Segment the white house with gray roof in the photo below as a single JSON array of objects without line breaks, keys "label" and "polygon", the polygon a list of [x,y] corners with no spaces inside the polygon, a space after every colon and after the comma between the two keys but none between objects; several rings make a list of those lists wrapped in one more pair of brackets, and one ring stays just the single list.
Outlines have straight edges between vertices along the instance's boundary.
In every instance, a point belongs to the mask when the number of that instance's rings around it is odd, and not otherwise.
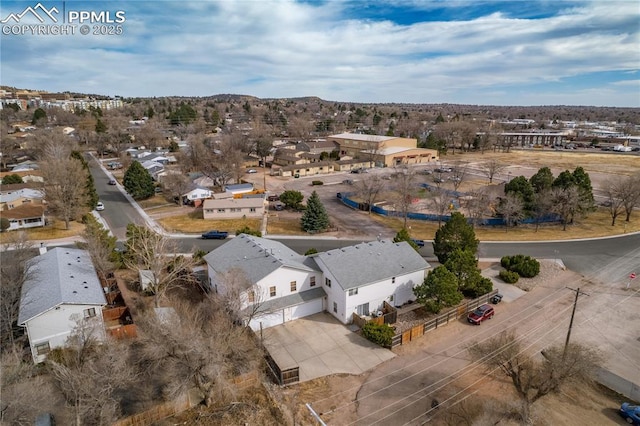
[{"label": "white house with gray roof", "polygon": [[94,337],[101,340],[105,337],[102,308],[107,304],[101,284],[88,252],[84,250],[57,247],[32,259],[33,264],[28,278],[23,285],[19,310],[18,324],[26,328],[34,362],[38,363],[44,361],[48,352],[53,348],[62,347],[78,323],[86,320],[91,327]]},{"label": "white house with gray roof", "polygon": [[242,294],[242,308],[251,306],[250,291],[256,291],[257,296],[252,299],[259,301],[262,314],[253,320],[250,325],[254,330],[273,326],[325,310],[329,312],[345,324],[352,323],[352,314],[367,315],[381,310],[385,301],[392,305],[400,306],[414,298],[413,287],[422,283],[430,266],[407,242],[394,243],[388,240],[369,242],[307,256],[300,255],[279,242],[251,236],[242,235],[233,239],[211,252],[204,258],[208,264],[210,284],[213,289],[221,293],[225,292],[225,282],[221,274],[236,268],[243,271],[253,287]]},{"label": "white house with gray roof", "polygon": [[322,275],[311,258],[297,253],[277,241],[241,234],[208,254],[204,258],[208,265],[209,281],[211,288],[222,295],[227,291],[224,274],[235,269],[243,271],[248,281],[252,286],[241,292],[241,309],[249,308],[255,303],[259,304],[258,313],[249,324],[253,330],[270,327],[325,310],[324,300],[326,295],[321,283]]},{"label": "white house with gray roof", "polygon": [[400,306],[415,299],[413,288],[423,282],[430,265],[406,242],[393,243],[390,239],[363,243],[319,253],[313,258],[323,274],[323,286],[327,295],[327,310],[344,324],[352,323],[352,313],[365,316],[381,311],[385,301],[391,305]]}]

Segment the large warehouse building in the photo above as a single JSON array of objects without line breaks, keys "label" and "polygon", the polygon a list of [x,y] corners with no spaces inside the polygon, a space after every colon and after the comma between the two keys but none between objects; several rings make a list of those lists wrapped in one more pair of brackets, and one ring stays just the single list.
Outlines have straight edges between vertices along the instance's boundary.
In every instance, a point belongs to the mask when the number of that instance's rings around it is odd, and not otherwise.
[{"label": "large warehouse building", "polygon": [[417,143],[416,139],[350,133],[344,133],[335,135],[328,136],[326,140],[338,144],[341,157],[345,156],[375,162],[376,165],[390,167],[406,164],[416,164],[427,163],[438,160],[438,153],[436,150],[417,148]]}]

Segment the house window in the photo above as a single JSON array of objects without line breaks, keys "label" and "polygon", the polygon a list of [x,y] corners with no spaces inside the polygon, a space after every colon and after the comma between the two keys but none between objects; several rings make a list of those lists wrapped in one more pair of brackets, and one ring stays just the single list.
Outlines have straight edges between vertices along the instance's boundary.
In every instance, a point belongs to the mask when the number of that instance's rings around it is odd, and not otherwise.
[{"label": "house window", "polygon": [[331,287],[331,280],[329,278],[325,278],[325,284],[327,287]]},{"label": "house window", "polygon": [[395,283],[396,281],[396,277],[392,277],[392,283]]},{"label": "house window", "polygon": [[248,294],[248,302],[251,303],[255,303],[255,292],[253,291],[249,291]]},{"label": "house window", "polygon": [[256,208],[250,208],[250,212],[253,213],[257,212],[256,211]]},{"label": "house window", "polygon": [[225,213],[225,209],[221,208],[218,208],[217,211],[219,213]]},{"label": "house window", "polygon": [[333,302],[333,312],[336,313],[337,313],[337,303],[335,302]]},{"label": "house window", "polygon": [[357,295],[358,293],[358,288],[353,288],[355,289],[349,289],[349,296]]},{"label": "house window", "polygon": [[356,308],[356,313],[361,316],[367,316],[370,314],[369,307],[369,303],[365,303],[365,304],[358,305]]},{"label": "house window", "polygon": [[96,312],[95,308],[88,308],[90,309],[86,309],[82,312],[84,313],[84,318],[89,318],[94,317],[96,316]]},{"label": "house window", "polygon": [[36,344],[34,348],[37,355],[45,355],[49,353],[50,351],[50,346],[48,340],[47,342]]},{"label": "house window", "polygon": [[275,297],[276,295],[276,288],[275,286],[271,286],[270,288],[269,286],[270,297]]},{"label": "house window", "polygon": [[291,281],[290,284],[290,288],[291,292],[295,292],[297,288],[297,282],[295,281]]},{"label": "house window", "polygon": [[311,277],[310,278],[310,287],[314,287],[316,284],[316,278],[317,277],[313,276]]}]

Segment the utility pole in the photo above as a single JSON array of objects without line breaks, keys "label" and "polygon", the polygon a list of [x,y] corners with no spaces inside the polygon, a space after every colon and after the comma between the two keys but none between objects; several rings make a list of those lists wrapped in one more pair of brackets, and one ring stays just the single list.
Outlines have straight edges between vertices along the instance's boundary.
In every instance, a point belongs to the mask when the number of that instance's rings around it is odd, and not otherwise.
[{"label": "utility pole", "polygon": [[565,287],[575,292],[575,298],[572,311],[569,327],[567,334],[564,348],[563,353],[563,363],[566,358],[567,351],[569,342],[576,309],[579,295],[583,294],[588,296],[588,294],[580,291],[580,288],[574,289],[567,287]]},{"label": "utility pole", "polygon": [[310,403],[307,403],[305,404],[308,409],[313,417],[316,419],[321,426],[326,426],[326,424],[315,411],[311,406]]}]

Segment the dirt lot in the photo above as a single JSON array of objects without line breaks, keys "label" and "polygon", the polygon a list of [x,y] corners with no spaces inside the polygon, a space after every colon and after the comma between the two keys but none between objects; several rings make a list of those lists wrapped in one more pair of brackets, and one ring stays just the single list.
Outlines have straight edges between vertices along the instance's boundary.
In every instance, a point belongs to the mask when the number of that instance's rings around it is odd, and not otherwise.
[{"label": "dirt lot", "polygon": [[[493,323],[474,328],[460,321],[431,332],[410,344],[393,349],[399,356],[365,374],[358,376],[327,377],[283,390],[285,397],[311,403],[328,424],[338,425],[405,424],[422,424],[429,419],[434,424],[464,424],[464,420],[476,412],[481,413],[476,424],[516,424],[507,414],[517,408],[517,399],[510,383],[502,376],[486,373],[482,368],[468,369],[469,360],[464,348],[469,341],[482,338],[480,333],[497,333],[490,328],[501,324]],[[581,301],[581,308],[576,317],[576,324],[582,324],[590,303],[599,311],[606,310],[608,296],[603,288],[587,281],[577,274],[557,268],[551,271],[543,271],[540,276],[525,284],[529,291],[526,295],[511,303],[497,305],[498,313],[493,321],[501,321],[503,326],[521,321],[526,309],[540,310],[538,317],[550,322],[539,334],[562,323],[557,332],[531,349],[531,354],[539,353],[540,348],[563,341],[568,313],[559,320],[550,317],[560,310],[571,310],[572,296],[564,292],[566,285],[581,286],[591,292],[590,300]],[[625,424],[616,412],[624,398],[600,386],[586,387],[577,388],[565,387],[560,394],[548,395],[533,405],[534,425]],[[582,341],[584,332],[604,327],[603,323],[620,320],[611,318],[601,318],[602,322],[575,326],[574,340]],[[607,359],[623,349],[618,343],[610,342],[601,348]],[[302,404],[297,408],[303,424],[315,424]],[[638,306],[638,300],[631,300],[632,305],[615,305],[607,309],[619,310],[621,306],[632,315]],[[441,404],[439,409],[428,413],[432,399],[437,399]],[[518,327],[525,334],[531,334],[532,324],[524,324]],[[538,338],[531,335],[529,339],[535,343]],[[553,295],[558,292],[562,293],[562,298]],[[610,344],[619,346],[615,351]],[[628,330],[633,333],[633,325]]]}]

